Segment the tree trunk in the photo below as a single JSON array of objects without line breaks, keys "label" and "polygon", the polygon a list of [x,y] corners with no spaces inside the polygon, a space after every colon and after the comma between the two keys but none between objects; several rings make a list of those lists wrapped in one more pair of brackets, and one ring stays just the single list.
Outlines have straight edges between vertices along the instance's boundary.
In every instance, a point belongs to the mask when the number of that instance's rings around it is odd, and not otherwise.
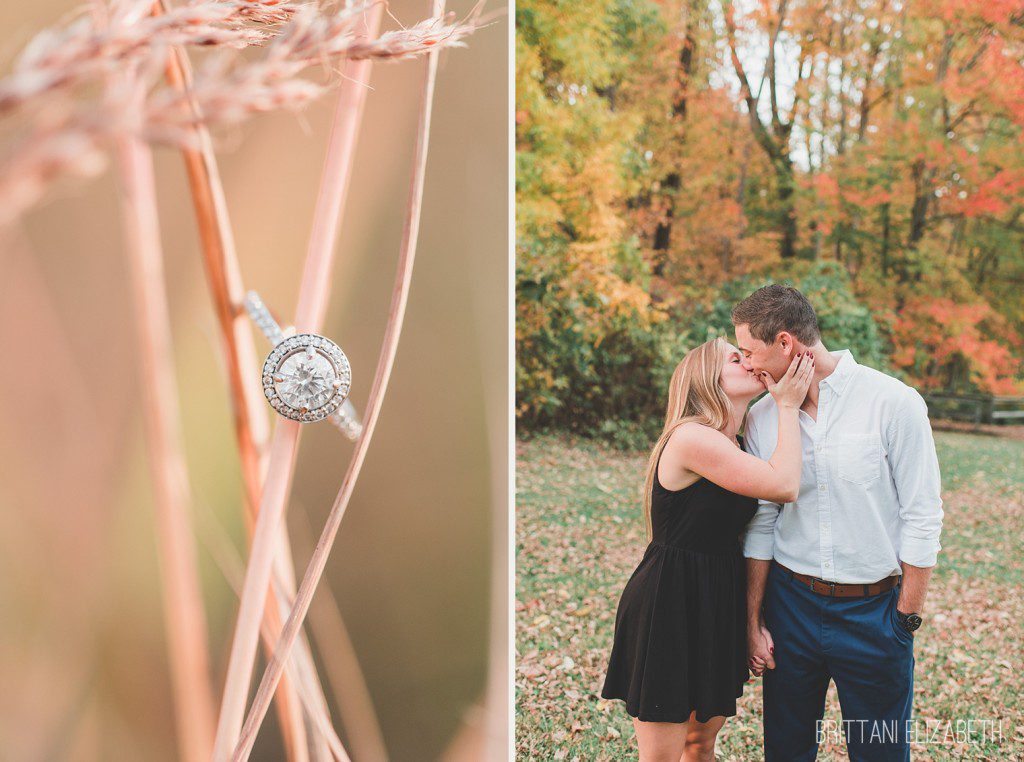
[{"label": "tree trunk", "polygon": [[889,259],[891,228],[890,215],[890,204],[886,203],[881,206],[880,210],[882,226],[882,237],[880,255],[880,267],[883,278],[887,278],[889,274]]},{"label": "tree trunk", "polygon": [[913,165],[912,174],[915,186],[915,194],[911,210],[910,230],[908,237],[907,246],[911,249],[915,248],[924,235],[927,219],[927,214],[929,202],[932,195],[929,189],[931,184],[931,172],[926,172],[923,160],[919,160]]},{"label": "tree trunk", "polygon": [[797,240],[797,222],[795,204],[795,179],[792,161],[787,153],[782,153],[777,160],[773,162],[778,186],[779,214],[781,239],[780,240],[780,256],[784,259],[791,259],[797,256],[796,244]]},{"label": "tree trunk", "polygon": [[[694,32],[696,10],[692,2],[687,5],[685,21],[686,31],[684,41],[679,53],[677,73],[678,90],[673,105],[673,122],[681,126],[685,122],[687,115],[689,93],[693,76],[694,54],[697,43]],[[666,199],[667,205],[664,219],[657,224],[653,237],[652,248],[655,253],[652,272],[659,277],[663,276],[671,243],[671,237],[674,220],[675,201],[677,193],[681,186],[681,174],[677,171],[672,171],[662,183],[663,195]]]}]

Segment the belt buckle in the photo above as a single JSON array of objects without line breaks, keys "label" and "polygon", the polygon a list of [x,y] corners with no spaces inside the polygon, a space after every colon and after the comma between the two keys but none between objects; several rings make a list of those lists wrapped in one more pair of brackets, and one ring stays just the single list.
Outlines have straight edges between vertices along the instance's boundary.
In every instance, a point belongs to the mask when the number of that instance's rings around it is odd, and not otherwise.
[{"label": "belt buckle", "polygon": [[818,578],[813,578],[812,585],[813,590],[816,583],[821,583],[828,586],[829,590],[828,595],[831,597],[835,597],[835,588],[837,583],[833,581],[829,581]]}]

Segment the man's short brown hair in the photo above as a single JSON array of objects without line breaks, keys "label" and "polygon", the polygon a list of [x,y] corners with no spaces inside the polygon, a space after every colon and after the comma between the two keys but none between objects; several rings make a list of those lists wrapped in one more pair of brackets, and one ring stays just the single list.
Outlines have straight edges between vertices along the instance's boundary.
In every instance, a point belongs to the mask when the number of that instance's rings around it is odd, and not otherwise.
[{"label": "man's short brown hair", "polygon": [[746,324],[752,336],[768,345],[773,344],[780,332],[785,331],[793,335],[797,340],[806,345],[812,345],[819,340],[820,334],[816,314],[811,304],[797,288],[775,284],[759,288],[734,307],[731,314],[734,326]]}]

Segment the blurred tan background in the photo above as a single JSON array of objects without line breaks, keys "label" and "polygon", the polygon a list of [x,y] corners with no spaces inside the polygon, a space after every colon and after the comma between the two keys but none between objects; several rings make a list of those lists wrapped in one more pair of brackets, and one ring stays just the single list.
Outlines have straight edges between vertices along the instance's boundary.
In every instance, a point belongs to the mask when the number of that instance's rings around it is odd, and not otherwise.
[{"label": "blurred tan background", "polygon": [[[170,760],[175,754],[151,495],[142,435],[131,310],[115,186],[109,169],[99,180],[65,184],[1,243],[0,342],[7,361],[0,377],[0,464],[0,757],[12,760]],[[325,574],[352,634],[394,761],[433,759],[446,747],[466,711],[482,692],[486,675],[493,517],[506,524],[508,367],[507,324],[507,15],[440,57],[420,241],[405,328],[380,423]],[[157,149],[159,196],[181,399],[218,702],[238,603],[207,548],[212,521],[228,530],[236,548],[244,547],[238,467],[225,382],[182,160],[176,151]],[[326,334],[342,344],[353,365],[353,402],[362,410],[377,360],[402,228],[423,59],[375,66],[339,247]],[[256,288],[279,315],[292,316],[333,101],[330,97],[299,115],[262,116],[218,138],[218,154],[247,288]],[[289,513],[300,577],[341,480],[353,447],[324,423],[305,429]],[[77,4],[69,0],[0,6],[0,74],[30,37]],[[276,715],[268,713],[252,759],[281,759]],[[398,0],[389,8],[407,27],[429,15],[429,3]],[[470,2],[450,4],[461,18]]]}]

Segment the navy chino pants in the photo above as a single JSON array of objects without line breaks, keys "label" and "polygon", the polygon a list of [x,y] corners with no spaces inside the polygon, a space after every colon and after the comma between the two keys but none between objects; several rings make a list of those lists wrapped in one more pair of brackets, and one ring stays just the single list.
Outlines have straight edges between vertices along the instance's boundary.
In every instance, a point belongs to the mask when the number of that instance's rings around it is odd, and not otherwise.
[{"label": "navy chino pants", "polygon": [[[764,737],[766,762],[810,762],[816,759],[821,731],[846,738],[850,762],[882,762],[910,760],[908,730],[912,713],[914,656],[912,635],[903,629],[895,615],[900,586],[872,596],[852,598],[827,597],[816,593],[773,562],[766,587],[764,606],[765,623],[774,641],[776,669],[764,672]],[[842,727],[821,725],[829,680],[835,680],[843,718]]]}]

